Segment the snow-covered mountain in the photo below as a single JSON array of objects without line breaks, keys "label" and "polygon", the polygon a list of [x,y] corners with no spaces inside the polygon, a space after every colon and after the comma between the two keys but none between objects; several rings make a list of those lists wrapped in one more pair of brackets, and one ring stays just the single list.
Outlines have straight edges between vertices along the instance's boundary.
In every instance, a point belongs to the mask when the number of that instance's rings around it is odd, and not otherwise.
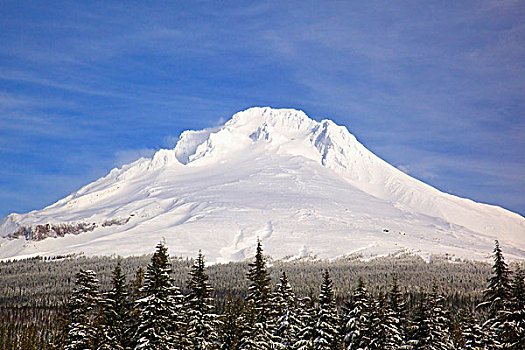
[{"label": "snow-covered mountain", "polygon": [[525,258],[525,218],[502,208],[478,203],[442,192],[398,170],[367,150],[347,129],[328,120],[314,121],[300,111],[288,109],[252,108],[236,114],[222,127],[197,131],[185,131],[174,149],[160,149],[151,159],[142,158],[119,169],[113,169],[109,174],[50,206],[30,213],[9,215],[0,227],[0,258],[40,255],[54,255],[81,252],[91,255],[136,255],[152,252],[156,243],[165,238],[172,255],[195,256],[200,248],[211,262],[238,260],[251,256],[258,236],[261,240],[266,252],[276,258],[311,256],[333,258],[357,252],[370,256],[410,250],[425,256],[434,253],[447,253],[466,258],[483,259],[492,251],[494,239],[499,239],[508,258]]}]

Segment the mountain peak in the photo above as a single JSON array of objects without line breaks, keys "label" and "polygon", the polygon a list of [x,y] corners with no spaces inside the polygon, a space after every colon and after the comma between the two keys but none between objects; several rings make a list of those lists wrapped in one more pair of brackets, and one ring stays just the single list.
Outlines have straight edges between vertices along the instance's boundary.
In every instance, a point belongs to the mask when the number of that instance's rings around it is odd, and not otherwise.
[{"label": "mountain peak", "polygon": [[59,254],[82,251],[91,254],[113,254],[130,255],[147,253],[163,236],[176,255],[193,256],[196,250],[202,249],[212,261],[238,260],[247,257],[258,237],[264,241],[267,251],[278,258],[299,252],[300,257],[306,252],[330,258],[358,251],[371,255],[390,253],[402,249],[418,252],[423,255],[431,253],[454,253],[462,257],[483,258],[492,248],[493,239],[500,239],[510,257],[525,258],[525,219],[515,213],[444,193],[400,171],[366,149],[346,128],[329,120],[315,121],[299,110],[256,107],[237,113],[222,126],[196,131],[184,131],[174,149],[159,150],[151,159],[143,158],[114,171],[43,210],[8,216],[0,228],[0,258],[37,254]]}]

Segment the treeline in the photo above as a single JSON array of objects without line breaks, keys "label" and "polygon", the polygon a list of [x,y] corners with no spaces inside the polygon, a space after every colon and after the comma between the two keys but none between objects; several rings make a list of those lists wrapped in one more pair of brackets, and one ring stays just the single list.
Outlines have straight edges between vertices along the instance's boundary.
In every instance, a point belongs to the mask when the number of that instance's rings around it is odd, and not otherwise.
[{"label": "treeline", "polygon": [[[482,292],[479,288],[489,276],[485,264],[471,263],[452,264],[446,260],[423,263],[415,269],[410,257],[364,262],[360,260],[315,263],[303,261],[288,263],[274,262],[269,270],[259,242],[254,262],[247,264],[214,265],[206,269],[202,254],[195,260],[169,258],[164,244],[158,245],[146,268],[131,269],[128,260],[108,260],[113,265],[110,279],[107,273],[100,273],[102,283],[88,266],[82,266],[74,278],[67,281],[75,288],[62,307],[56,308],[49,298],[40,315],[24,316],[24,310],[39,310],[20,287],[20,298],[13,294],[3,295],[2,318],[7,314],[13,322],[0,323],[0,347],[6,349],[340,349],[525,349],[525,294],[523,284],[524,273],[517,269],[513,274],[505,263],[498,242],[494,251],[494,265],[487,289]],[[21,267],[14,262],[0,266],[0,277],[10,276]],[[17,317],[39,320],[33,324],[16,322]],[[392,269],[404,280],[402,284],[392,276]],[[101,261],[81,258],[79,264]],[[107,271],[108,263],[98,265],[100,271]],[[466,267],[462,274],[454,271],[460,266]],[[271,278],[280,280],[275,286],[271,286]],[[433,264],[442,268],[433,272]],[[134,275],[128,283],[125,275]],[[18,300],[24,303],[9,303]]]}]

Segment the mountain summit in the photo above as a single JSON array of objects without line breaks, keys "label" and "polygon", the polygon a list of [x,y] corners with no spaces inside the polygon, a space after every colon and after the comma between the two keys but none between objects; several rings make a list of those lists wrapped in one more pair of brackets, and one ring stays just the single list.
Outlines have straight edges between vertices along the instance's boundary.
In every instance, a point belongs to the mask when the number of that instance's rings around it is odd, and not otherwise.
[{"label": "mountain summit", "polygon": [[113,169],[109,174],[50,206],[30,213],[9,215],[0,227],[0,258],[74,253],[134,255],[149,253],[158,241],[164,238],[173,255],[193,256],[201,248],[210,261],[223,262],[243,259],[252,255],[257,238],[262,240],[266,251],[276,258],[312,256],[332,258],[359,252],[366,257],[403,251],[415,252],[424,256],[447,253],[465,258],[484,259],[492,249],[494,239],[499,239],[510,258],[525,258],[525,218],[502,208],[478,203],[441,192],[393,167],[366,149],[347,129],[328,120],[314,121],[301,111],[290,109],[252,108],[236,114],[221,127],[182,133],[175,149],[161,149],[151,158],[142,158],[119,169]]}]

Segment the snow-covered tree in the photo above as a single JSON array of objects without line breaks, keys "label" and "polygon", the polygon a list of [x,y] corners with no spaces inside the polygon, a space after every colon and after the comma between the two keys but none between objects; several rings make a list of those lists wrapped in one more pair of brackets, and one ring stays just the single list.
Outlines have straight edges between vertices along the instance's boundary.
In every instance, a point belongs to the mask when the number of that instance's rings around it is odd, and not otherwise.
[{"label": "snow-covered tree", "polygon": [[306,297],[298,300],[298,309],[297,314],[298,328],[297,339],[293,345],[291,349],[298,350],[309,350],[313,349],[313,343],[316,324],[316,312],[314,303],[310,297]]},{"label": "snow-covered tree", "polygon": [[89,270],[85,270],[81,269],[76,275],[75,288],[69,303],[70,323],[68,326],[65,349],[68,350],[81,350],[94,349],[96,345],[97,328],[96,323],[100,299],[98,288],[98,282],[95,271]]},{"label": "snow-covered tree", "polygon": [[234,303],[230,290],[228,290],[226,304],[221,318],[220,329],[221,350],[232,350],[236,348],[241,338],[242,326],[242,320],[243,306],[242,299],[239,297]]},{"label": "snow-covered tree", "polygon": [[358,285],[354,293],[352,298],[345,307],[345,313],[343,316],[343,338],[346,349],[351,350],[364,348],[370,343],[369,332],[371,324],[370,321],[370,301],[366,286],[362,279],[359,279]]},{"label": "snow-covered tree", "polygon": [[450,318],[448,312],[445,308],[443,295],[437,292],[437,285],[434,285],[431,294],[429,295],[430,313],[432,321],[431,326],[431,334],[433,345],[437,349],[445,350],[454,348],[450,332]]},{"label": "snow-covered tree", "polygon": [[377,301],[373,301],[373,307],[370,314],[370,327],[367,338],[371,339],[366,349],[375,350],[394,350],[399,349],[402,342],[398,329],[396,326],[396,320],[392,311],[388,306],[383,294],[380,294]]},{"label": "snow-covered tree", "polygon": [[274,333],[273,342],[275,343],[274,347],[284,349],[291,349],[291,347],[297,340],[300,324],[297,314],[295,295],[289,282],[286,273],[283,271],[279,282],[276,287],[276,290],[274,294],[274,306],[273,308],[276,312],[276,327]]},{"label": "snow-covered tree", "polygon": [[488,288],[484,292],[484,301],[478,305],[478,308],[482,308],[488,309],[489,316],[482,327],[486,335],[486,346],[491,347],[500,347],[502,339],[503,326],[504,322],[503,318],[505,314],[506,307],[510,292],[510,272],[504,258],[497,239],[495,242],[494,254],[493,275],[489,280]]},{"label": "snow-covered tree", "polygon": [[460,326],[461,334],[463,342],[462,349],[469,350],[481,350],[485,349],[485,336],[481,327],[476,319],[469,310],[462,310],[460,314]]},{"label": "snow-covered tree", "polygon": [[130,307],[129,294],[126,287],[126,278],[122,271],[120,259],[112,273],[112,289],[104,294],[102,301],[103,309],[102,314],[100,343],[98,349],[103,350],[123,350],[131,346],[130,337],[131,318]]},{"label": "snow-covered tree", "polygon": [[319,303],[316,322],[317,321],[314,333],[313,347],[317,350],[323,350],[336,349],[338,346],[338,316],[332,286],[332,282],[328,270],[325,270],[323,277],[323,282],[321,288],[321,292],[319,296]]},{"label": "snow-covered tree", "polygon": [[182,349],[184,345],[184,335],[182,331],[184,327],[182,311],[183,303],[183,297],[178,288],[174,286],[170,276],[171,270],[166,246],[159,242],[147,268],[144,285],[142,291],[145,296],[135,302],[140,311],[138,326],[135,335],[136,345],[136,349],[153,350],[163,350]]},{"label": "snow-covered tree", "polygon": [[400,290],[399,284],[397,278],[394,277],[390,290],[388,294],[388,307],[392,313],[392,325],[396,331],[399,336],[395,341],[400,341],[396,344],[399,349],[403,344],[406,344],[407,338],[407,329],[408,325],[407,314],[407,310],[406,303],[404,299],[403,295]]},{"label": "snow-covered tree", "polygon": [[453,349],[453,346],[449,330],[449,323],[446,311],[444,309],[442,296],[437,293],[437,288],[434,286],[432,293],[428,296],[422,293],[421,299],[412,324],[409,344],[416,350],[442,350]]},{"label": "snow-covered tree", "polygon": [[209,278],[205,271],[205,262],[204,257],[199,250],[199,254],[190,272],[190,278],[187,283],[189,292],[186,298],[186,309],[188,325],[187,338],[191,344],[189,348],[197,350],[215,349],[218,348],[218,343],[219,337],[217,332],[219,324],[218,316],[213,311],[213,299],[211,295],[212,289],[208,282]]},{"label": "snow-covered tree", "polygon": [[250,283],[246,300],[246,305],[244,319],[245,323],[240,346],[240,349],[271,349],[272,335],[274,326],[271,322],[271,298],[270,279],[263,253],[261,242],[258,239],[257,244],[256,253],[254,262],[250,263],[247,277]]},{"label": "snow-covered tree", "polygon": [[500,311],[501,327],[502,332],[501,336],[504,349],[525,349],[525,281],[524,283],[525,273],[519,268],[514,274],[510,288],[509,300],[507,301],[505,310]]}]

